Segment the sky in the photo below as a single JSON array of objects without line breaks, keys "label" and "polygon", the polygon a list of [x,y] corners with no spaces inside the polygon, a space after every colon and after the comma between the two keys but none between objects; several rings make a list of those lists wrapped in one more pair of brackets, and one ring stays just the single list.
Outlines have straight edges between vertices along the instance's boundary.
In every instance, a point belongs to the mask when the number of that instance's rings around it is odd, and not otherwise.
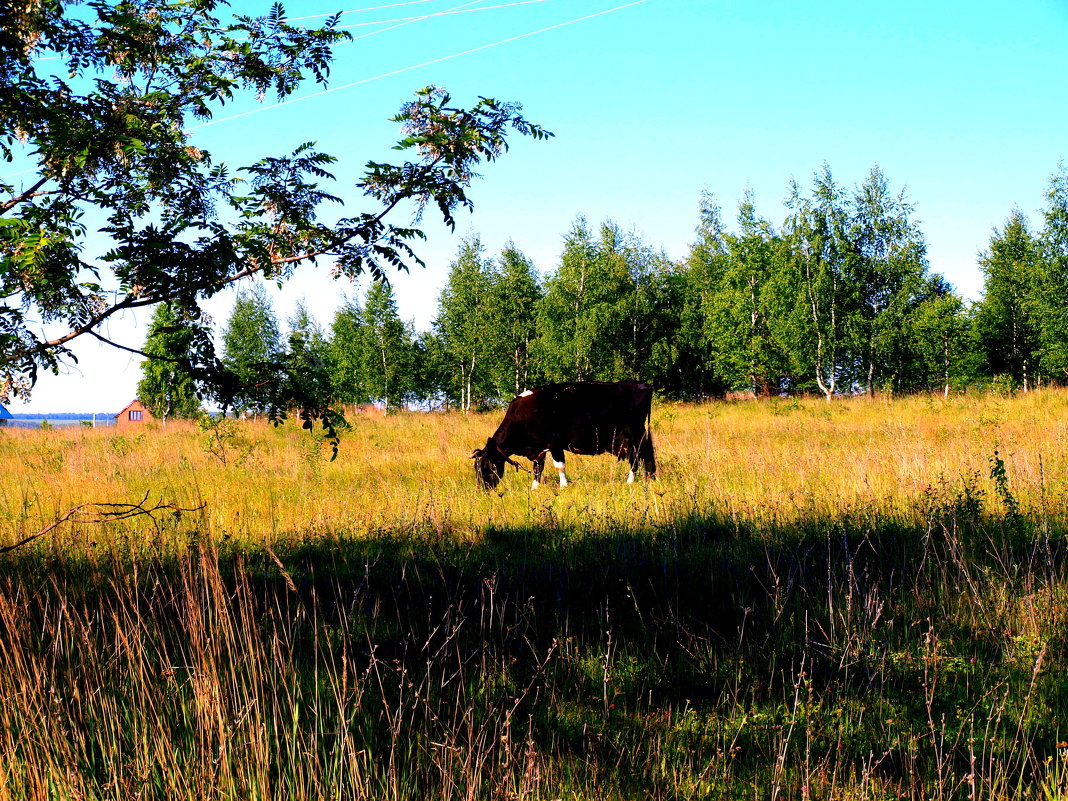
[{"label": "sky", "polygon": [[[751,187],[760,214],[779,226],[791,179],[809,187],[812,175],[826,161],[841,184],[855,187],[877,163],[895,191],[906,191],[926,238],[931,269],[942,274],[969,300],[982,295],[978,255],[1014,209],[1020,209],[1037,229],[1049,178],[1068,157],[1068,0],[1018,0],[1012,3],[911,0],[889,4],[755,0],[408,0],[307,1],[285,5],[290,18],[340,12],[355,41],[338,46],[328,92],[310,84],[289,102],[243,100],[218,110],[211,125],[192,127],[192,143],[234,168],[310,141],[337,157],[335,193],[346,201],[338,216],[351,216],[371,208],[354,185],[368,159],[396,159],[397,124],[388,120],[417,89],[430,84],[445,87],[460,106],[486,96],[522,102],[525,116],[556,134],[546,142],[513,137],[511,149],[471,189],[475,212],[460,214],[455,233],[426,216],[427,241],[418,249],[427,266],[393,277],[400,314],[421,330],[428,328],[461,238],[476,233],[492,256],[511,240],[545,275],[557,268],[564,235],[580,214],[594,224],[610,219],[674,258],[684,258],[692,241],[702,192],[712,192],[732,224],[739,199]],[[74,347],[79,362],[58,376],[42,375],[29,401],[8,404],[11,412],[118,411],[136,396],[140,358],[86,341]],[[362,284],[332,281],[326,264],[299,269],[281,291],[270,288],[282,324],[302,298],[325,329],[340,301],[363,292]],[[150,310],[111,322],[108,335],[136,348],[143,343]],[[227,291],[206,306],[219,328],[225,324],[235,294]],[[232,5],[240,13],[264,13],[269,4],[240,0]]]}]

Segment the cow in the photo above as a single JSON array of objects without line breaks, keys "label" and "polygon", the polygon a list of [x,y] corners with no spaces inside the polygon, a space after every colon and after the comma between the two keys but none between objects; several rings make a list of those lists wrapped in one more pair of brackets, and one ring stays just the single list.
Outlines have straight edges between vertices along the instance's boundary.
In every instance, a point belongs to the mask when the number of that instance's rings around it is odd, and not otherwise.
[{"label": "cow", "polygon": [[517,455],[529,459],[533,465],[533,488],[537,488],[542,478],[547,453],[558,472],[560,488],[569,486],[565,471],[564,452],[591,454],[611,453],[630,464],[628,483],[633,483],[639,461],[649,479],[656,479],[656,465],[652,438],[646,427],[651,414],[652,386],[635,381],[557,383],[524,392],[510,402],[502,422],[483,447],[471,452],[479,485],[486,489],[494,489],[503,477],[506,462],[519,467],[511,457]]}]

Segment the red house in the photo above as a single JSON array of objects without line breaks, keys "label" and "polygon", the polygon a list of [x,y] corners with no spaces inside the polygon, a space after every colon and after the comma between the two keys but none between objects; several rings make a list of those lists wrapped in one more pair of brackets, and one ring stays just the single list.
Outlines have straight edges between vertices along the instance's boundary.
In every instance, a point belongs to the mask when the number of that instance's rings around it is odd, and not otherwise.
[{"label": "red house", "polygon": [[139,400],[135,399],[116,415],[116,425],[120,428],[139,425],[147,422],[151,422],[155,419],[151,413]]}]

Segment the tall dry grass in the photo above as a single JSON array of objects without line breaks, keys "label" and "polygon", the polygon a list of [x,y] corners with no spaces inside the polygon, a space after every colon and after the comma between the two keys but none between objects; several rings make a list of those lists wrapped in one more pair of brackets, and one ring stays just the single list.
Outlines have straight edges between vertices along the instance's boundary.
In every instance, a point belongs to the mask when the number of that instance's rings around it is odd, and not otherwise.
[{"label": "tall dry grass", "polygon": [[206,517],[196,522],[202,533],[253,543],[309,534],[361,533],[431,525],[455,535],[477,537],[488,527],[538,525],[547,514],[567,525],[619,515],[664,526],[684,512],[717,509],[755,526],[786,525],[867,508],[906,517],[923,507],[924,494],[942,485],[954,486],[966,478],[987,496],[996,497],[989,466],[996,451],[1005,463],[1016,496],[1029,512],[1058,516],[1068,492],[1068,395],[1056,390],[1012,398],[981,396],[841,400],[831,404],[815,400],[700,405],[658,405],[653,425],[663,480],[654,486],[618,487],[625,466],[606,457],[568,457],[570,474],[578,480],[573,492],[528,491],[531,476],[510,470],[499,495],[477,491],[467,454],[493,430],[501,415],[408,414],[355,418],[336,461],[327,462],[328,449],[294,425],[276,429],[265,423],[242,423],[224,446],[225,461],[207,450],[210,438],[188,423],[125,434],[106,429],[8,430],[0,441],[0,538],[43,526],[63,510],[81,502],[139,499],[146,491],[181,506],[207,505]]},{"label": "tall dry grass", "polygon": [[199,512],[64,528],[0,558],[0,798],[1062,798],[1068,766],[1068,583],[1065,573],[1068,393],[1048,391],[1024,395],[657,406],[653,415],[661,481],[627,486],[624,467],[605,458],[569,458],[572,487],[530,489],[530,476],[510,473],[498,494],[478,491],[466,454],[494,428],[500,415],[413,414],[355,419],[336,462],[304,431],[248,423],[212,433],[182,424],[130,433],[91,430],[5,431],[0,441],[0,548],[42,529],[76,503],[158,499]]}]

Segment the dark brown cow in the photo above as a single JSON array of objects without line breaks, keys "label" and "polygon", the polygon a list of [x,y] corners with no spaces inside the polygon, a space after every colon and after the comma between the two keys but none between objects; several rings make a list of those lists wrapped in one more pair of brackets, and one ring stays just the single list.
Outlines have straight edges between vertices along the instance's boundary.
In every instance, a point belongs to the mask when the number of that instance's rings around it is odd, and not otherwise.
[{"label": "dark brown cow", "polygon": [[487,439],[486,445],[471,453],[480,485],[487,489],[495,488],[503,476],[506,462],[517,465],[510,457],[516,455],[532,460],[535,489],[541,481],[546,454],[550,455],[557,470],[561,487],[567,487],[564,458],[565,451],[583,455],[609,453],[629,462],[631,468],[627,483],[633,482],[639,461],[650,479],[655,479],[656,467],[653,443],[646,426],[651,414],[652,387],[644,383],[625,381],[616,383],[584,382],[553,384],[525,392],[512,400],[497,431]]}]

